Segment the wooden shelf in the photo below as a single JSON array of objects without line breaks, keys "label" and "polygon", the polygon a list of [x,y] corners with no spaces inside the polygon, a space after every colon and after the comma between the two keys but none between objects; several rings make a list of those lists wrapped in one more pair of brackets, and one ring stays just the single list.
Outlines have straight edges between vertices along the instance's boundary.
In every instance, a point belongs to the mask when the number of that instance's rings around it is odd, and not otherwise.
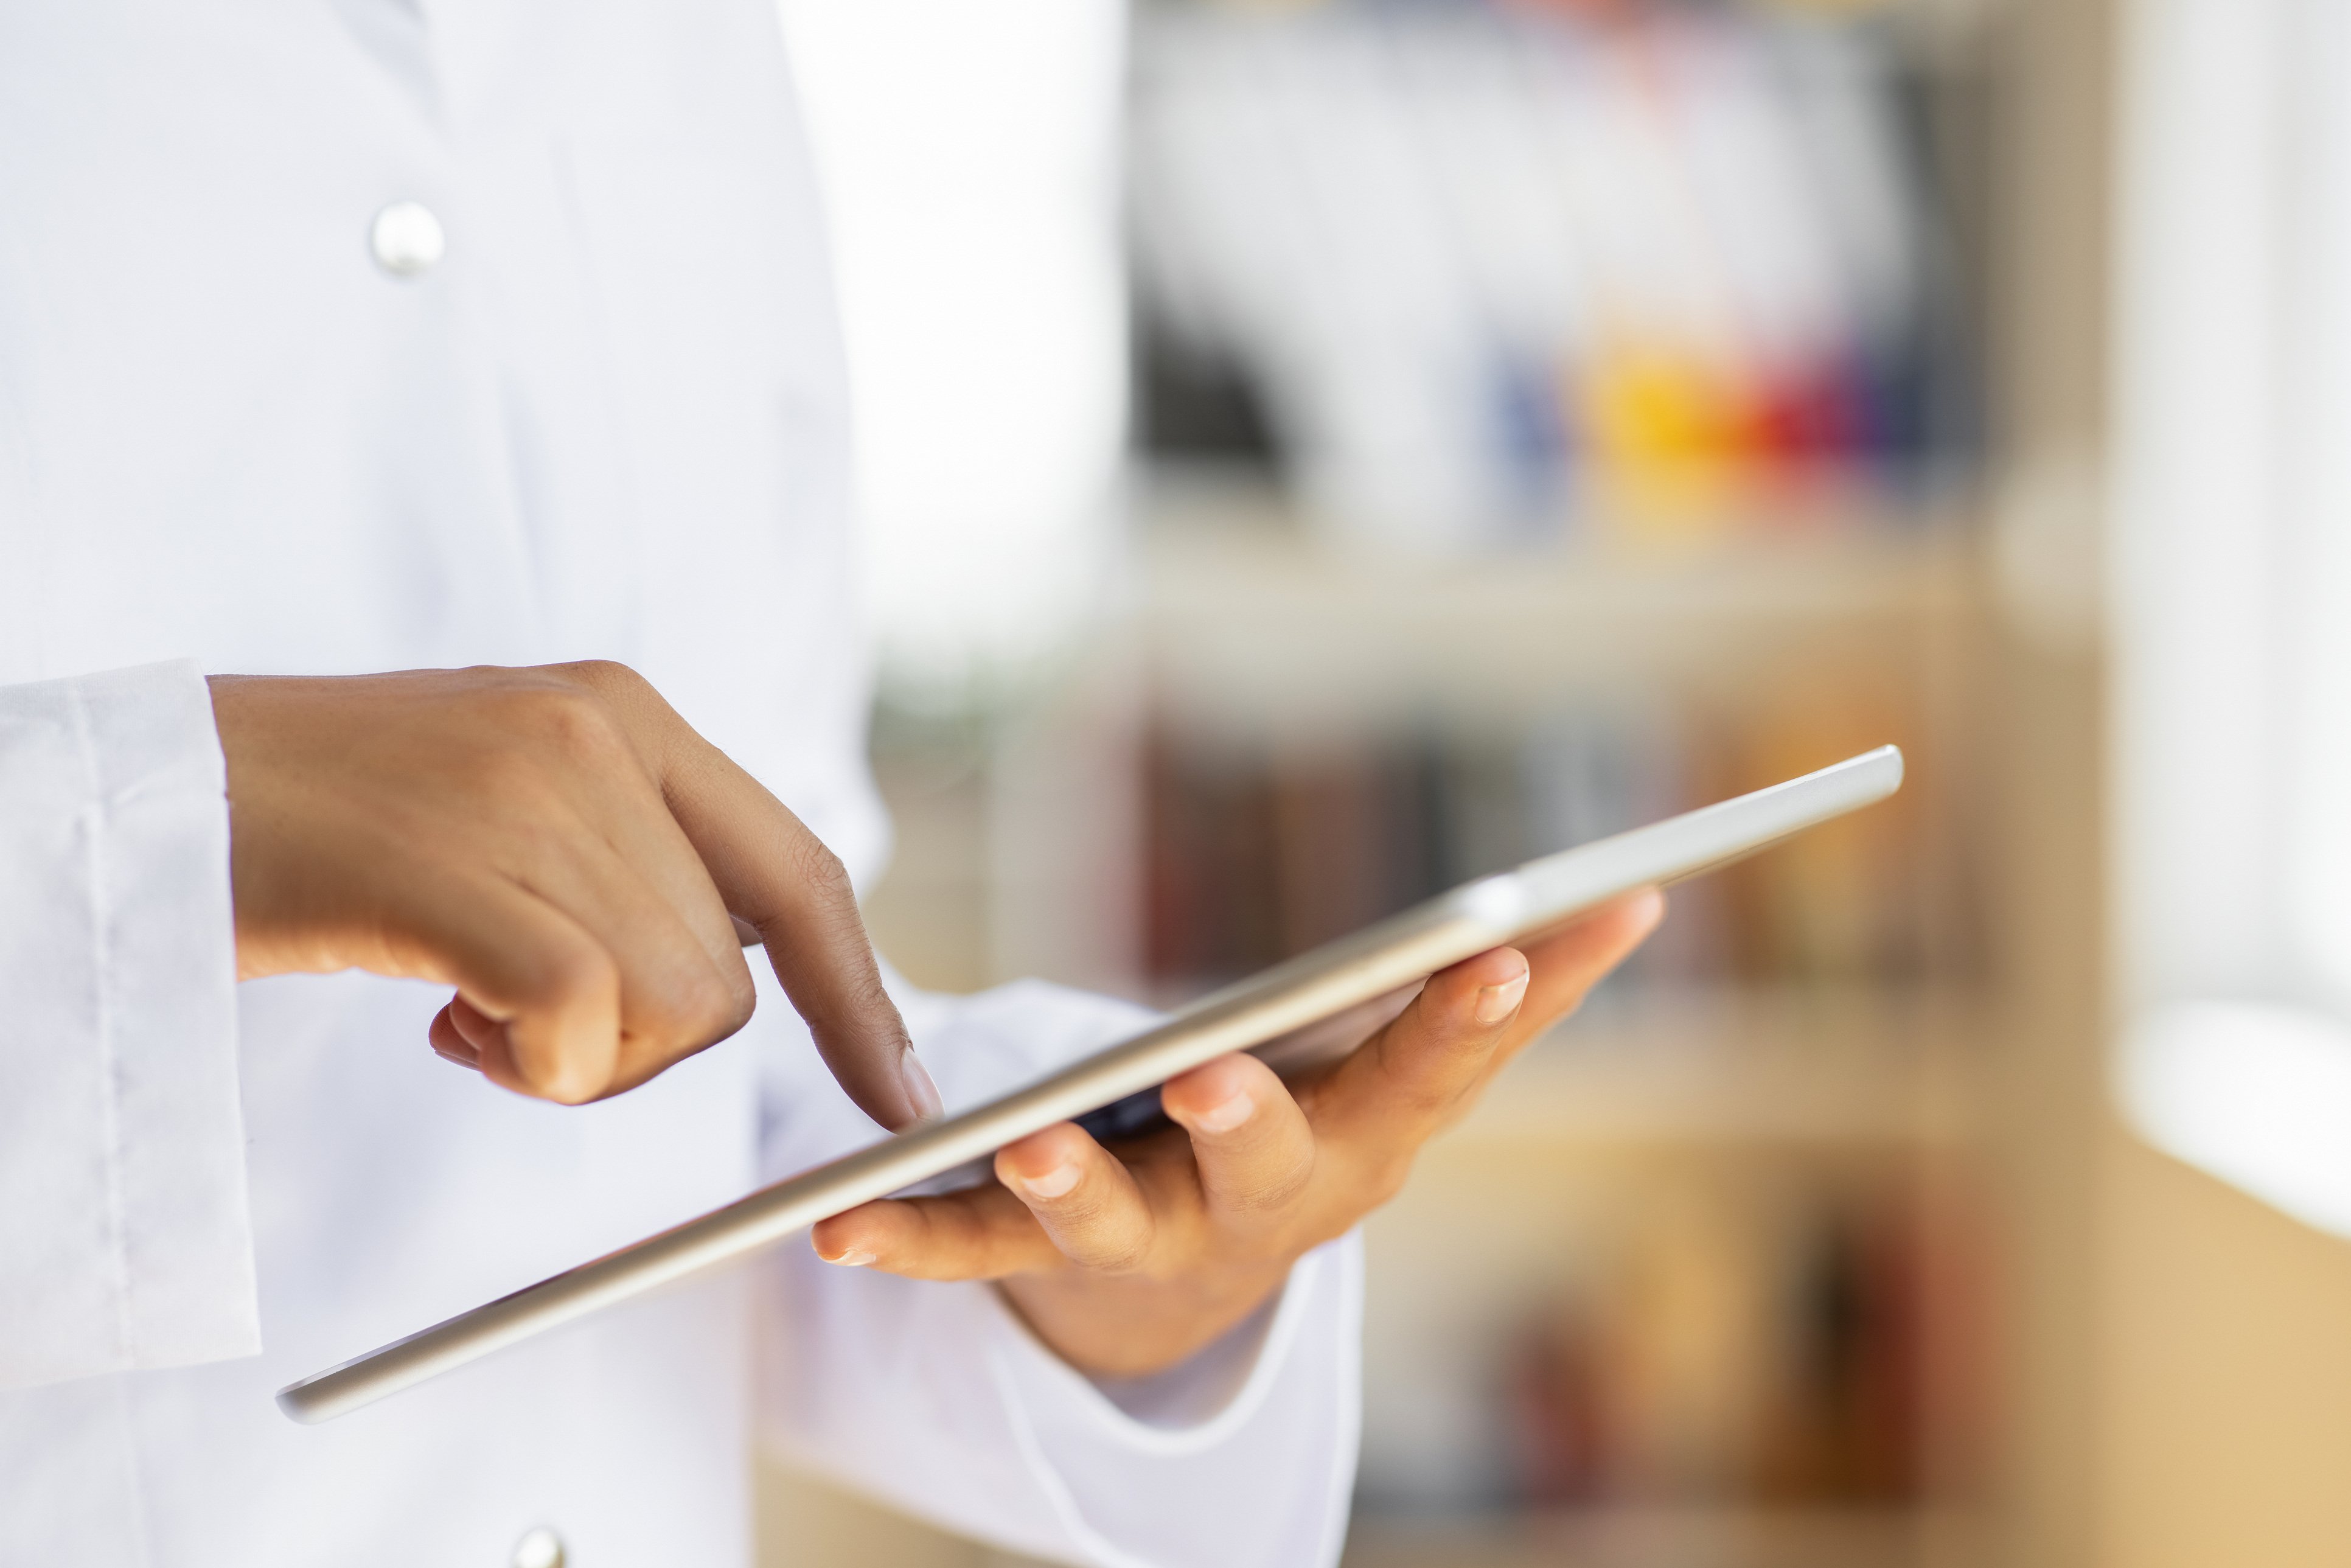
[{"label": "wooden shelf", "polygon": [[1931,1510],[1895,1508],[1608,1507],[1509,1514],[1466,1520],[1359,1516],[1343,1559],[1344,1568],[1660,1568],[1690,1564],[1711,1568],[1916,1568],[1978,1561],[1975,1523],[1962,1514]]},{"label": "wooden shelf", "polygon": [[1160,698],[1179,715],[1210,726],[1293,728],[1430,710],[1520,712],[1583,689],[1623,692],[1628,681],[1739,692],[1760,682],[1859,659],[1880,664],[1964,622],[1984,601],[1983,572],[1971,532],[1938,521],[1877,519],[1789,536],[1729,540],[1699,551],[1633,551],[1588,543],[1458,560],[1385,558],[1334,549],[1231,500],[1161,518],[1140,531],[1134,634]]},{"label": "wooden shelf", "polygon": [[1735,991],[1631,998],[1572,1019],[1527,1051],[1449,1138],[1467,1144],[1693,1141],[1957,1144],[1968,1138],[1975,1124],[1975,1071],[1988,1009],[1969,997],[1854,991]]}]

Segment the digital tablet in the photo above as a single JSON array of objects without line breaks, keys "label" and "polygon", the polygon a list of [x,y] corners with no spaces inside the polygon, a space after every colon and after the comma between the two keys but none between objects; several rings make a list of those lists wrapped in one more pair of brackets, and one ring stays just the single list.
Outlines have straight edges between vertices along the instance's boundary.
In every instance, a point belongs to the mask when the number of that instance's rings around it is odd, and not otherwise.
[{"label": "digital tablet", "polygon": [[906,1131],[289,1385],[277,1395],[282,1411],[302,1423],[326,1421],[587,1314],[763,1248],[857,1205],[947,1176],[1018,1138],[1074,1118],[1104,1136],[1134,1132],[1155,1116],[1158,1084],[1227,1052],[1249,1049],[1289,1074],[1346,1053],[1401,1009],[1428,975],[1481,952],[1542,934],[1638,888],[1671,883],[1737,860],[1793,833],[1892,795],[1904,777],[1901,753],[1889,745],[1787,782],[1533,861],[1513,871],[1483,878],[1199,999],[1152,1028],[975,1109]]}]

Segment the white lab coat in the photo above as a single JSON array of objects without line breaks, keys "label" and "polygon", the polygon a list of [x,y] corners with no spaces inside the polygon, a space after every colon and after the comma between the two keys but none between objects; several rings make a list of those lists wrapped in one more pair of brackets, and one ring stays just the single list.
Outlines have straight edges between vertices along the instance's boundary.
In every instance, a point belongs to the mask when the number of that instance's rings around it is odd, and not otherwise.
[{"label": "white lab coat", "polygon": [[[1149,1386],[1103,1391],[1038,1346],[984,1285],[925,1285],[820,1265],[798,1243],[752,1268],[614,1312],[321,1428],[293,1426],[270,1403],[277,1385],[878,1134],[829,1081],[772,984],[746,1032],[613,1103],[570,1110],[511,1097],[428,1052],[434,988],[353,975],[234,985],[222,768],[200,671],[323,673],[607,655],[632,663],[869,876],[885,835],[860,758],[863,677],[849,591],[841,380],[819,239],[773,20],[761,0],[15,0],[0,5],[0,1565],[497,1568],[535,1527],[559,1533],[571,1568],[715,1567],[747,1561],[745,1456],[755,1420],[803,1461],[952,1525],[1068,1561],[1294,1567],[1335,1554],[1353,1459],[1359,1270],[1351,1242],[1308,1257],[1273,1309]],[[1133,1025],[1123,1005],[1027,985],[966,1000],[906,996],[908,1019],[952,1106]],[[446,257],[405,279],[371,257],[372,214],[406,199],[437,214]]]}]

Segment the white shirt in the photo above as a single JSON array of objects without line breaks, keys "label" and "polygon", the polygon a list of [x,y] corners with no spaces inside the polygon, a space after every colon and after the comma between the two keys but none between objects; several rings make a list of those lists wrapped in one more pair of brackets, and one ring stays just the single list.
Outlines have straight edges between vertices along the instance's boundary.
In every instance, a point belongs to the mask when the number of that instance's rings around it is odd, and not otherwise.
[{"label": "white shirt", "polygon": [[[426,1050],[434,988],[356,975],[235,985],[222,765],[201,672],[324,673],[602,655],[631,662],[870,878],[886,836],[861,758],[864,681],[849,571],[843,401],[827,283],[773,18],[760,0],[260,0],[200,7],[153,0],[0,3],[0,1565],[500,1565],[533,1528],[557,1531],[573,1568],[746,1563],[745,1455],[755,1423],[802,1461],[952,1526],[1071,1562],[1307,1565],[1336,1555],[1354,1453],[1359,1263],[1351,1240],[1303,1260],[1274,1307],[1150,1385],[1104,1391],[1039,1346],[985,1285],[926,1285],[822,1265],[796,1242],[752,1268],[606,1314],[320,1428],[289,1424],[270,1403],[280,1385],[879,1135],[831,1082],[772,983],[749,1030],[625,1097],[577,1110],[508,1096]],[[953,1107],[1134,1027],[1126,1006],[1026,984],[966,1000],[902,994],[910,1027]],[[404,275],[371,249],[376,214],[403,201],[428,210],[446,248]]]}]

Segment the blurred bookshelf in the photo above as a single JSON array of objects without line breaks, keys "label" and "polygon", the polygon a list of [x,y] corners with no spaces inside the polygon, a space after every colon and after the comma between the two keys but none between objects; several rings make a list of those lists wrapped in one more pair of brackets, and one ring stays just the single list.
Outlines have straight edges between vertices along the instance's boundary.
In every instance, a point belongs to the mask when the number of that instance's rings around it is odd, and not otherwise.
[{"label": "blurred bookshelf", "polygon": [[1046,695],[992,719],[891,711],[877,729],[877,765],[903,833],[901,869],[871,901],[876,935],[914,979],[958,989],[1030,973],[1170,1004],[1468,876],[1895,738],[1913,759],[1902,806],[1676,892],[1667,931],[1574,1019],[1529,1049],[1471,1115],[1427,1152],[1404,1197],[1372,1220],[1364,1460],[1350,1563],[1660,1563],[1920,1564],[1971,1561],[1963,1500],[1984,1466],[1980,1357],[1991,1308],[1980,1270],[1985,1037],[1999,1027],[1986,973],[1975,757],[1991,586],[1965,517],[1853,513],[1793,532],[1667,551],[1569,538],[1531,551],[1430,562],[1345,549],[1316,536],[1263,481],[1178,474],[1142,491],[1121,609]]},{"label": "blurred bookshelf", "polygon": [[[1426,1153],[1403,1197],[1370,1221],[1364,1452],[1347,1563],[1364,1568],[1550,1563],[1903,1568],[2084,1562],[2085,1144],[2096,1107],[2095,639],[2053,638],[2018,610],[2021,533],[2078,527],[2071,502],[2011,516],[2011,476],[2074,456],[2096,340],[2074,287],[2099,215],[2092,113],[2105,39],[2082,0],[2026,6],[1913,3],[1872,5],[1144,6],[1135,39],[1135,452],[1118,572],[1059,665],[956,706],[925,693],[881,706],[873,757],[901,843],[868,912],[883,947],[914,981],[959,991],[1032,974],[1169,1005],[1481,872],[1896,741],[1911,768],[1896,803],[1677,891],[1660,936]],[[1728,392],[1488,291],[1475,366],[1452,383],[1449,446],[1382,445],[1369,397],[1417,398],[1460,366],[1350,354],[1426,298],[1313,300],[1357,249],[1458,238],[1495,214],[1456,206],[1376,233],[1324,209],[1289,274],[1294,320],[1236,269],[1268,265],[1234,191],[1244,163],[1288,164],[1301,207],[1322,200],[1329,150],[1252,141],[1316,102],[1363,128],[1400,90],[1405,120],[1457,140],[1437,152],[1373,123],[1372,144],[1429,168],[1546,122],[1556,67],[1614,70],[1618,23],[1661,18],[1634,47],[1644,72],[1698,58],[1860,94],[1907,225],[1899,308],[1809,317],[1820,332]],[[1502,72],[1510,114],[1470,112]],[[1183,138],[1255,115],[1247,137]]]}]

